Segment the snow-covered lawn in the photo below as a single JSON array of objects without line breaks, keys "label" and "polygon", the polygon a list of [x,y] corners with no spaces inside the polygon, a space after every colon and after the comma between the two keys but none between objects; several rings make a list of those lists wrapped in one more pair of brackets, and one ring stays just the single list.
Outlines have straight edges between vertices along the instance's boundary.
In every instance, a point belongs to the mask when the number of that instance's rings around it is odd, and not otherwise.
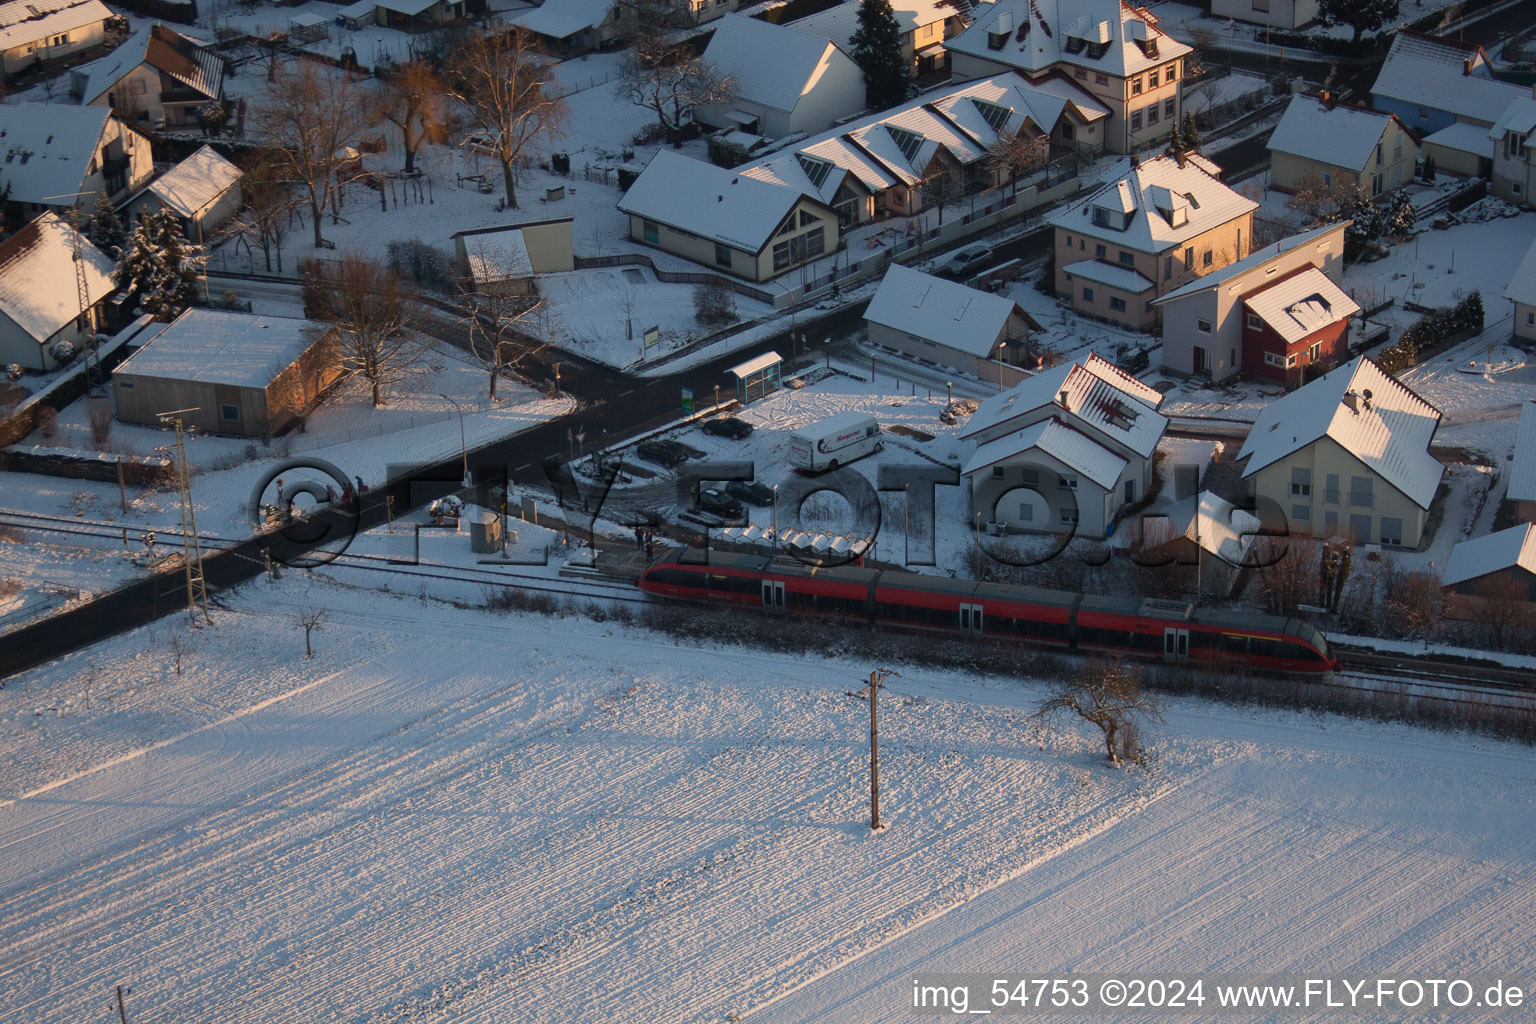
[{"label": "snow-covered lawn", "polygon": [[[1108,771],[1091,736],[1072,726],[1044,729],[1026,717],[1043,690],[1026,679],[980,679],[907,667],[881,700],[883,834],[867,829],[867,705],[849,694],[871,667],[818,651],[796,658],[721,647],[679,648],[664,637],[579,620],[500,616],[342,589],[320,575],[246,586],[212,628],[185,634],[185,675],[175,674],[166,621],[8,682],[0,703],[0,894],[0,1019],[50,1024],[104,1015],[114,984],[127,984],[135,1020],[545,1021],[907,1020],[908,974],[925,969],[1043,971],[1208,969],[1412,974],[1526,970],[1536,953],[1530,835],[1536,765],[1528,749],[1402,728],[1175,701],[1152,774]],[[310,661],[292,617],[303,605],[330,610]]]}]

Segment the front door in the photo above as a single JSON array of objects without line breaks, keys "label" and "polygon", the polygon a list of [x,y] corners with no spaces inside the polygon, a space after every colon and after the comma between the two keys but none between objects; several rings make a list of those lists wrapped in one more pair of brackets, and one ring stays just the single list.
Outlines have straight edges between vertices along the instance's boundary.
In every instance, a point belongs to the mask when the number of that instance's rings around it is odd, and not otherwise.
[{"label": "front door", "polygon": [[1185,629],[1169,627],[1165,628],[1164,661],[1175,662],[1180,662],[1188,660],[1189,650],[1189,630]]},{"label": "front door", "polygon": [[1197,374],[1208,372],[1209,369],[1207,349],[1196,345],[1193,349],[1193,372]]}]

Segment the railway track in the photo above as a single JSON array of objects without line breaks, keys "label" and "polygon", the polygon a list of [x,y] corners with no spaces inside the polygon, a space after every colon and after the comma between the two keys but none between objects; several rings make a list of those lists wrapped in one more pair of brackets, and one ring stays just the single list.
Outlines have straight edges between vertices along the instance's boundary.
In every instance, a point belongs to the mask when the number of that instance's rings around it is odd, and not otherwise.
[{"label": "railway track", "polygon": [[1512,667],[1450,660],[1431,656],[1388,654],[1332,645],[1332,651],[1339,658],[1341,671],[1366,676],[1391,676],[1403,682],[1428,685],[1452,685],[1496,692],[1536,694],[1536,672]]}]

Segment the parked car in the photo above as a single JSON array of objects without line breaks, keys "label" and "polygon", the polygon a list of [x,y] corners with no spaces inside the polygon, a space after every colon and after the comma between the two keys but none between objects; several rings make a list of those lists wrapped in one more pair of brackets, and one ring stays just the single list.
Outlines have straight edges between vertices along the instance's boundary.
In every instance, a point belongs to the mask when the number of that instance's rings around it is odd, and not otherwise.
[{"label": "parked car", "polygon": [[749,436],[754,431],[754,425],[736,417],[723,417],[705,421],[702,426],[703,431],[708,434],[727,437],[733,440],[740,440]]},{"label": "parked car", "polygon": [[670,468],[674,467],[688,460],[691,456],[674,442],[654,439],[642,442],[636,446],[636,453],[639,458]]},{"label": "parked car", "polygon": [[697,507],[701,510],[733,520],[743,517],[745,510],[743,504],[721,489],[714,488],[700,490],[697,501]]},{"label": "parked car", "polygon": [[725,490],[727,494],[748,504],[761,507],[768,507],[773,503],[774,493],[771,487],[760,482],[734,481],[726,485]]},{"label": "parked car", "polygon": [[950,259],[939,267],[938,273],[958,278],[965,278],[971,276],[994,257],[993,249],[985,245],[973,245],[961,249],[952,255]]},{"label": "parked car", "polygon": [[668,441],[667,443],[672,445],[687,457],[698,459],[709,458],[709,453],[705,451],[677,441]]},{"label": "parked car", "polygon": [[1117,367],[1126,372],[1134,375],[1149,368],[1150,364],[1150,356],[1146,350],[1136,347],[1121,355],[1116,362]]}]

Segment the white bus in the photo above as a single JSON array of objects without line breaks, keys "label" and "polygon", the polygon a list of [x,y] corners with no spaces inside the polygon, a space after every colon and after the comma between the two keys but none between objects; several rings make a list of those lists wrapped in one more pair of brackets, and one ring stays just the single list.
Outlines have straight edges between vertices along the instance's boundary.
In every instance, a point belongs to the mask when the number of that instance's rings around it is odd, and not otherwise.
[{"label": "white bus", "polygon": [[797,469],[815,472],[839,467],[883,448],[880,428],[876,420],[867,414],[855,411],[847,411],[801,428],[790,434],[790,463]]}]

